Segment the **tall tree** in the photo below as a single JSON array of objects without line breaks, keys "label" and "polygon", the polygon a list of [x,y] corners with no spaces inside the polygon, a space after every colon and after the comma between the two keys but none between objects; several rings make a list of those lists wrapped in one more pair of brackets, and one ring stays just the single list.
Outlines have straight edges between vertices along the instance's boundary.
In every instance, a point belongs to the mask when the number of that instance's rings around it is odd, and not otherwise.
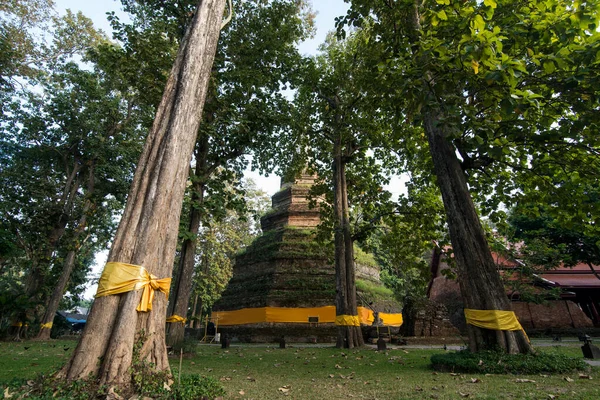
[{"label": "tall tree", "polygon": [[[289,122],[289,101],[280,92],[281,87],[290,87],[296,79],[299,55],[295,45],[310,33],[311,20],[304,3],[290,0],[267,1],[244,1],[236,4],[234,16],[221,35],[213,70],[213,75],[194,155],[194,166],[191,172],[192,205],[189,209],[189,224],[183,237],[168,313],[172,321],[179,321],[186,313],[189,301],[196,255],[196,239],[205,213],[204,196],[207,186],[226,188],[230,183],[235,185],[247,164],[242,155],[254,154],[254,163],[265,169],[273,164],[272,155],[277,149],[273,137],[284,131]],[[150,42],[155,46],[162,40],[161,46],[168,49],[179,40],[178,34],[189,17],[185,11],[192,2],[183,2],[177,7],[152,1],[142,3],[125,1],[126,9],[133,13],[135,18],[131,25],[114,24],[133,47],[152,38],[157,30],[167,31]],[[168,342],[172,344],[182,341],[184,332],[182,323],[174,322],[168,328]],[[156,60],[156,67],[160,68],[161,60]],[[229,193],[223,192],[221,198],[227,198]],[[232,200],[221,202],[232,206]],[[140,35],[139,29],[148,35]]]},{"label": "tall tree", "polygon": [[[113,116],[94,114],[92,110],[98,111],[115,99],[111,96],[95,105],[85,104],[86,93],[93,98],[92,79],[68,61],[75,56],[85,56],[86,50],[106,40],[101,32],[95,30],[91,21],[80,13],[76,15],[68,11],[65,16],[57,17],[52,1],[16,0],[0,6],[0,46],[5,49],[0,57],[0,100],[2,104],[0,151],[3,161],[0,170],[2,209],[2,226],[7,239],[11,241],[12,257],[2,260],[25,271],[24,289],[31,308],[25,313],[30,322],[42,313],[49,294],[46,278],[60,269],[58,257],[64,236],[73,230],[72,226],[82,205],[89,168],[90,154],[99,151],[99,142],[93,137],[97,127],[104,123],[109,124]],[[125,162],[114,162],[115,171],[124,166]],[[74,103],[81,107],[80,116],[75,112]],[[71,97],[59,94],[67,91]],[[119,173],[113,177],[119,181]],[[100,177],[104,172],[95,173]],[[114,113],[122,111],[117,108]]]},{"label": "tall tree", "polygon": [[[362,89],[374,65],[370,63],[368,44],[364,32],[357,32],[345,41],[338,41],[331,34],[322,49],[322,54],[307,63],[305,80],[296,97],[297,111],[297,161],[301,165],[304,159],[308,164],[308,168],[316,171],[326,182],[331,208],[323,203],[322,208],[330,218],[335,245],[336,291],[336,307],[338,330],[337,347],[352,347],[363,345],[363,339],[357,314],[354,255],[354,242],[358,237],[368,236],[368,232],[381,218],[382,209],[390,206],[390,194],[381,187],[388,181],[384,173],[390,155],[384,151],[387,138],[384,134],[389,126],[373,102],[363,95]],[[358,228],[353,226],[351,211],[360,217],[355,221]]]},{"label": "tall tree", "polygon": [[[83,244],[85,237],[91,236],[97,249],[106,244],[107,239],[99,222],[107,223],[110,231],[112,217],[121,208],[140,147],[137,113],[130,99],[110,85],[100,72],[83,71],[76,64],[68,63],[57,67],[43,81],[36,92],[29,94],[27,102],[21,103],[4,127],[3,151],[9,161],[0,171],[3,223],[10,229],[12,241],[23,251],[21,260],[13,259],[14,264],[21,265],[27,276],[24,290],[32,301],[37,302],[42,313],[49,296],[48,285],[52,286],[64,262],[60,258],[66,254],[61,248],[76,248]],[[50,302],[58,304],[66,287],[61,288],[59,297]],[[45,323],[51,323],[55,310],[48,313]],[[96,227],[96,232],[87,229],[90,222]],[[75,253],[67,258],[75,261]],[[73,266],[66,262],[66,271]],[[68,274],[63,279],[68,282]]]},{"label": "tall tree", "polygon": [[70,212],[64,214],[67,223],[66,234],[59,243],[59,247],[67,249],[63,257],[53,257],[51,264],[53,274],[47,274],[43,278],[58,278],[49,299],[45,295],[42,300],[47,306],[41,321],[42,326],[38,338],[49,338],[52,322],[60,301],[67,287],[78,253],[86,242],[93,238],[96,248],[105,246],[109,238],[100,224],[105,224],[109,231],[113,225],[111,219],[121,209],[129,182],[133,174],[134,164],[141,145],[139,128],[140,116],[139,108],[134,106],[134,99],[114,86],[102,71],[83,71],[70,63],[61,74],[53,74],[53,80],[45,90],[45,101],[40,109],[35,110],[33,119],[39,122],[35,126],[40,129],[39,136],[49,135],[55,126],[62,127],[54,137],[61,135],[69,138],[60,147],[57,139],[54,150],[71,156],[73,165],[82,165],[77,179],[80,183]]},{"label": "tall tree", "polygon": [[[170,278],[176,247],[178,224],[189,165],[201,117],[226,1],[200,1],[195,14],[182,43],[136,171],[125,211],[114,239],[108,261],[144,266],[151,275],[145,285],[157,287],[157,278]],[[100,385],[116,386],[125,392],[132,387],[132,361],[136,358],[153,372],[169,373],[170,369],[167,357],[164,333],[167,297],[161,293],[155,294],[151,312],[136,311],[142,295],[141,291],[135,290],[120,294],[98,297],[94,303],[83,335],[72,357],[60,375],[68,380],[95,378]],[[140,351],[134,355],[134,347]],[[141,347],[135,346],[137,340]]]},{"label": "tall tree", "polygon": [[[382,49],[379,78],[394,82],[386,93],[373,93],[383,102],[397,101],[397,110],[411,125],[423,127],[444,203],[463,298],[467,308],[483,310],[511,310],[497,272],[469,188],[473,189],[484,210],[488,212],[502,201],[511,201],[520,194],[518,183],[535,168],[529,168],[538,154],[545,155],[550,149],[577,150],[573,156],[594,154],[589,128],[595,124],[589,109],[598,106],[598,97],[590,94],[591,83],[597,81],[597,70],[580,67],[582,60],[588,65],[598,64],[590,55],[597,49],[597,32],[591,26],[597,26],[597,1],[581,4],[559,1],[548,4],[536,1],[525,4],[515,1],[458,2],[450,0],[437,0],[435,4],[415,2],[391,1],[376,4],[355,0],[347,16],[339,21],[363,25],[362,17],[371,20],[374,26],[373,43]],[[531,346],[520,331],[494,331],[469,325],[469,342],[472,352],[498,346],[511,353],[532,351]],[[577,76],[577,83],[567,77],[573,74]],[[584,103],[584,97],[593,101]]]}]

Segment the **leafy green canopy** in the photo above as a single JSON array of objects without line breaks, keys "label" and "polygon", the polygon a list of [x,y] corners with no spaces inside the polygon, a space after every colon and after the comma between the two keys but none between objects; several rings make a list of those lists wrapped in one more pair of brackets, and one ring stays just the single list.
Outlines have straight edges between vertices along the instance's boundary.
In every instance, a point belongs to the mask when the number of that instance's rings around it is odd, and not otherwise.
[{"label": "leafy green canopy", "polygon": [[[509,217],[509,237],[514,241],[522,241],[523,245],[518,250],[527,263],[547,268],[553,268],[561,264],[572,266],[578,263],[583,263],[591,265],[600,265],[600,235],[594,235],[595,230],[585,226],[561,223],[561,220],[553,216],[548,210],[548,206],[539,204],[521,204],[511,210]],[[596,195],[589,200],[598,202],[600,198]]]},{"label": "leafy green canopy", "polygon": [[[407,125],[405,136],[419,145],[418,131],[411,131],[407,126],[420,126],[420,111],[427,96],[423,89],[429,87],[437,104],[444,104],[444,125],[449,128],[449,137],[468,177],[471,192],[481,206],[481,211],[499,223],[507,217],[500,206],[525,197],[554,204],[552,212],[564,219],[581,218],[585,215],[597,221],[598,207],[584,200],[589,196],[586,182],[593,184],[600,172],[598,124],[599,94],[597,90],[600,55],[600,45],[598,28],[599,2],[595,0],[576,2],[556,0],[544,1],[487,0],[483,2],[443,0],[423,4],[403,1],[374,2],[354,0],[348,14],[338,20],[338,27],[348,24],[370,26],[372,47],[379,50],[378,70],[373,74],[373,82],[380,82],[369,92],[379,100],[382,107],[394,108]],[[415,34],[408,21],[414,7],[418,7],[421,30]],[[597,229],[597,224],[589,224],[589,229]],[[420,146],[427,146],[422,138]]]}]

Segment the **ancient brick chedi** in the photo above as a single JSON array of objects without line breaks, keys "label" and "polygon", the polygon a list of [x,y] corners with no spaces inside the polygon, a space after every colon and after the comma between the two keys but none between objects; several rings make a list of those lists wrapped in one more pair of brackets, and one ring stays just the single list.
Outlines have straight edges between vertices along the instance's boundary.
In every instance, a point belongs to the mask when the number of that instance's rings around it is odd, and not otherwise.
[{"label": "ancient brick chedi", "polygon": [[[315,180],[314,176],[303,174],[293,183],[282,183],[281,190],[272,197],[272,210],[260,219],[264,235],[255,240],[245,251],[236,257],[232,278],[222,297],[213,308],[213,316],[220,316],[219,327],[222,333],[241,340],[267,341],[283,335],[287,338],[293,336],[322,341],[328,336],[335,336],[335,326],[331,323],[324,323],[323,314],[335,317],[335,270],[333,264],[333,248],[331,242],[319,240],[315,233],[320,220],[319,207],[311,208],[307,197]],[[381,286],[376,269],[362,266],[356,269],[358,278],[369,281],[371,285]],[[399,307],[390,297],[381,303],[386,307],[376,311],[399,312]],[[307,316],[320,314],[319,323],[311,322]],[[232,323],[231,315],[236,312],[235,318],[246,319],[243,323],[238,320]],[[301,313],[311,308],[315,310],[305,315]],[[261,313],[267,313],[267,318],[262,318]]]},{"label": "ancient brick chedi", "polygon": [[272,210],[261,218],[262,236],[255,240],[244,252],[237,256],[231,281],[213,310],[219,311],[261,307],[313,307],[331,305],[335,296],[335,284],[334,271],[329,259],[331,248],[315,239],[314,228],[320,223],[319,210],[310,208],[307,197],[315,178],[309,175],[303,175],[293,183],[283,183],[280,190],[272,198]]}]

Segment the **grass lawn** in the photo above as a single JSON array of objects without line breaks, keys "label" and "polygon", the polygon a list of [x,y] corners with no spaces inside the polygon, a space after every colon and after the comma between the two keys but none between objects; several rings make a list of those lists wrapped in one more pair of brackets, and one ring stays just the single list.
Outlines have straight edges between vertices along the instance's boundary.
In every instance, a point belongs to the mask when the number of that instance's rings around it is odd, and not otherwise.
[{"label": "grass lawn", "polygon": [[[330,348],[288,345],[286,349],[262,345],[234,345],[225,351],[217,345],[197,345],[194,355],[183,355],[182,374],[194,373],[213,377],[221,381],[227,392],[226,399],[281,399],[286,397],[294,399],[459,399],[600,399],[600,368],[593,368],[581,377],[579,372],[562,375],[489,375],[436,373],[429,367],[429,357],[443,349],[393,349],[386,352],[377,352],[370,348],[358,350],[343,350]],[[52,372],[66,361],[75,346],[74,341],[53,341],[47,342],[0,343],[0,383],[16,378],[34,378],[37,374]],[[579,344],[556,347],[537,348],[541,351],[562,353],[581,358]],[[173,356],[171,362],[176,380],[178,374],[179,356]]]}]

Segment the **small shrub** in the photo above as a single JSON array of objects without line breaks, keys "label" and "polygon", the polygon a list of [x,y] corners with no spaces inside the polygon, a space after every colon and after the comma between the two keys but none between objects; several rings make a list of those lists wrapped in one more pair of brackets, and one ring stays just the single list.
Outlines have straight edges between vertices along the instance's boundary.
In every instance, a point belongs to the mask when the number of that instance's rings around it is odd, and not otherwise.
[{"label": "small shrub", "polygon": [[179,400],[214,399],[225,395],[225,391],[220,382],[210,377],[204,377],[200,375],[183,375],[181,379],[181,385],[174,385],[172,398]]},{"label": "small shrub", "polygon": [[514,355],[505,353],[500,351],[488,351],[473,353],[467,350],[442,354],[436,354],[431,357],[431,361],[432,365],[435,370],[443,371],[473,373],[510,374],[566,373],[576,370],[586,370],[589,366],[582,360],[577,358],[573,358],[563,355],[544,352],[539,352],[536,354],[518,354]]},{"label": "small shrub", "polygon": [[173,346],[173,350],[176,355],[179,355],[181,349],[183,349],[183,353],[189,356],[195,355],[197,350],[198,340],[195,338],[189,337],[185,337],[183,341],[174,345]]}]

